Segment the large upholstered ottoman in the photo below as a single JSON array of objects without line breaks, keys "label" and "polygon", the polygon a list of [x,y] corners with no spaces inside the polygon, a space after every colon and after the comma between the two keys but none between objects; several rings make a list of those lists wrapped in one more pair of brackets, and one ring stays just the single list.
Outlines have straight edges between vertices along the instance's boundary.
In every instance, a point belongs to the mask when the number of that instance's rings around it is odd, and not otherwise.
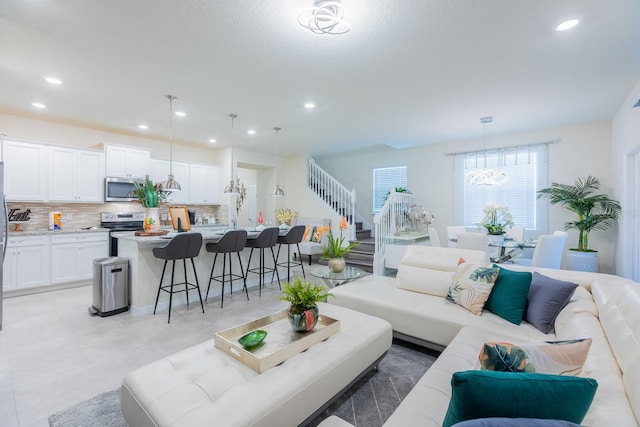
[{"label": "large upholstered ottoman", "polygon": [[379,361],[392,343],[392,326],[384,320],[334,305],[320,304],[321,313],[341,321],[341,330],[328,339],[260,374],[214,347],[213,332],[212,339],[131,372],[123,380],[121,391],[121,407],[125,419],[131,427],[161,426],[184,427],[211,426],[294,426],[305,422],[316,414]]}]

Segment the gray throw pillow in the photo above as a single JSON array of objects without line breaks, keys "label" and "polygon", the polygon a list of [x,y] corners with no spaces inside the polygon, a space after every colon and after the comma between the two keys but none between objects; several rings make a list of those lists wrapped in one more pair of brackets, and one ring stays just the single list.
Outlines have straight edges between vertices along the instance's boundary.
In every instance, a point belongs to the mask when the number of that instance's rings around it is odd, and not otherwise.
[{"label": "gray throw pillow", "polygon": [[543,333],[550,333],[553,328],[556,317],[559,313],[569,302],[578,285],[574,283],[559,280],[534,272],[529,290],[527,305],[524,320],[531,324]]},{"label": "gray throw pillow", "polygon": [[560,420],[541,419],[523,418],[481,418],[477,419],[459,422],[451,427],[579,427],[579,425],[568,421]]}]

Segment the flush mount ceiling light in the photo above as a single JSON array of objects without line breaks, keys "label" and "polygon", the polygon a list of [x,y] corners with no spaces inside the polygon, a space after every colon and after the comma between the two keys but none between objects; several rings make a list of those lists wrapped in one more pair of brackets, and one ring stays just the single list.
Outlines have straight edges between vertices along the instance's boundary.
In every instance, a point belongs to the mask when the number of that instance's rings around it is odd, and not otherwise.
[{"label": "flush mount ceiling light", "polygon": [[41,109],[47,108],[46,107],[46,105],[42,103],[37,102],[33,102],[31,105],[36,108]]},{"label": "flush mount ceiling light", "polygon": [[344,19],[345,11],[342,3],[338,0],[316,0],[312,7],[301,10],[298,15],[298,23],[305,28],[316,34],[324,34],[337,35],[347,33],[351,28],[349,24]]},{"label": "flush mount ceiling light", "polygon": [[273,129],[276,133],[276,156],[275,173],[276,183],[275,187],[272,192],[272,196],[277,197],[281,197],[285,195],[283,189],[279,187],[278,180],[278,143],[279,137],[278,139],[279,131],[282,129],[279,127],[274,127]]},{"label": "flush mount ceiling light", "polygon": [[139,129],[143,130],[147,130],[148,128],[148,126],[143,124],[139,124],[138,127]]},{"label": "flush mount ceiling light", "polygon": [[466,173],[466,177],[469,183],[469,184],[477,186],[499,186],[506,182],[507,178],[506,174],[502,171],[498,169],[486,168],[486,124],[493,122],[493,117],[486,116],[480,119],[481,124],[483,124],[483,144],[485,152],[485,168],[480,169],[478,168],[471,170]]},{"label": "flush mount ceiling light", "polygon": [[170,169],[167,181],[165,181],[162,185],[163,190],[167,192],[181,191],[181,186],[174,178],[172,171],[172,144],[173,122],[173,112],[172,105],[174,100],[178,98],[172,95],[164,95],[169,101],[170,132],[169,134],[170,152]]},{"label": "flush mount ceiling light", "polygon": [[556,27],[556,31],[563,32],[561,31],[566,31],[575,27],[581,22],[577,19],[571,19],[566,21],[565,21],[560,24]]},{"label": "flush mount ceiling light", "polygon": [[237,115],[232,113],[228,115],[231,119],[231,163],[230,168],[231,172],[230,177],[231,175],[230,184],[224,188],[224,193],[231,195],[236,195],[240,194],[240,189],[238,185],[234,181],[234,148],[233,144],[234,128],[234,121]]},{"label": "flush mount ceiling light", "polygon": [[308,102],[310,103],[305,103],[304,106],[305,108],[310,109],[312,109],[316,106],[314,105],[316,104]]},{"label": "flush mount ceiling light", "polygon": [[51,84],[56,85],[61,85],[62,83],[63,82],[59,79],[54,77],[44,77],[44,80]]}]

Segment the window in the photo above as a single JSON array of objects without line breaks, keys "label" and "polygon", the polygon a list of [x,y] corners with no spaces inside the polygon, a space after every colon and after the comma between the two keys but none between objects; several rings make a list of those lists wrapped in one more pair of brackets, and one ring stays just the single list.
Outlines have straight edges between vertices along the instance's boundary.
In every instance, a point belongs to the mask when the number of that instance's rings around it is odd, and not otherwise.
[{"label": "window", "polygon": [[[541,201],[537,199],[537,191],[547,186],[546,151],[545,145],[527,146],[507,149],[458,154],[455,158],[454,199],[454,216],[456,223],[468,226],[474,226],[483,220],[483,207],[487,203],[507,204],[515,226],[522,226],[534,236],[538,234],[547,232],[546,210]],[[502,171],[506,176],[506,180],[500,185],[475,185],[470,182],[469,176],[473,171],[490,169]]]},{"label": "window", "polygon": [[379,212],[385,202],[387,195],[392,188],[400,187],[407,188],[407,166],[398,166],[400,167],[377,168],[373,170],[373,212]]}]

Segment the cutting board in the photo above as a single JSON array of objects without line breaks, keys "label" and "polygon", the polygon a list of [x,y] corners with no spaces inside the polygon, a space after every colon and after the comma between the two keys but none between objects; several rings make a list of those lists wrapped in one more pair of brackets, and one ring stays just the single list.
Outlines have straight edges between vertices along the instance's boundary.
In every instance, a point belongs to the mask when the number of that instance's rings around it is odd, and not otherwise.
[{"label": "cutting board", "polygon": [[145,231],[139,230],[141,231],[135,231],[134,234],[136,236],[162,236],[168,234],[169,230],[149,231]]}]

